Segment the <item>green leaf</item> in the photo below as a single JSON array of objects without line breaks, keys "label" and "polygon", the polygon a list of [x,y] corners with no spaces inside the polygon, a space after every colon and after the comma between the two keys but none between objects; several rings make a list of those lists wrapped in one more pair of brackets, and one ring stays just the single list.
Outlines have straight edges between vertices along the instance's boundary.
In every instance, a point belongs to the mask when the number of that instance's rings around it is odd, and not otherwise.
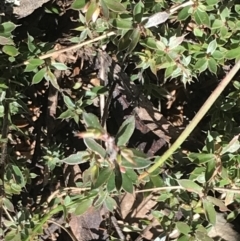
[{"label": "green leaf", "polygon": [[109,19],[109,9],[105,3],[104,0],[100,0],[100,4],[102,8],[102,12],[104,17],[107,19]]},{"label": "green leaf", "polygon": [[83,8],[86,4],[86,0],[76,0],[72,3],[71,8],[75,10],[79,10]]},{"label": "green leaf", "polygon": [[240,143],[238,139],[239,139],[239,135],[236,135],[229,143],[227,146],[223,147],[222,151],[221,151],[220,155],[222,155],[226,153],[234,153],[238,151],[240,147]]},{"label": "green leaf", "polygon": [[216,169],[216,161],[214,160],[212,160],[208,162],[207,165],[205,173],[205,178],[206,182],[210,181],[213,176],[214,173]]},{"label": "green leaf", "polygon": [[30,65],[33,65],[37,67],[44,64],[44,60],[40,59],[29,59],[28,61]]},{"label": "green leaf", "polygon": [[100,123],[99,122],[98,117],[91,113],[84,112],[82,116],[83,116],[83,119],[87,127],[91,127],[96,128],[100,130],[104,130],[103,129]]},{"label": "green leaf", "polygon": [[134,29],[130,37],[131,41],[128,48],[127,52],[130,53],[134,50],[139,41],[140,35],[140,31],[137,27],[136,29]]},{"label": "green leaf", "polygon": [[12,203],[9,199],[5,198],[3,198],[3,203],[5,207],[8,211],[12,212],[16,211],[14,209],[14,207]]},{"label": "green leaf", "polygon": [[94,188],[98,188],[107,182],[108,182],[108,181],[110,177],[113,172],[113,170],[109,168],[103,168],[100,172],[98,177],[94,185]]},{"label": "green leaf", "polygon": [[42,81],[47,70],[45,69],[47,68],[43,68],[37,72],[34,76],[32,82],[32,84],[37,84]]},{"label": "green leaf", "polygon": [[142,169],[148,167],[150,164],[151,166],[151,161],[150,161],[145,158],[137,157],[133,157],[134,163],[132,163],[128,161],[124,158],[122,158],[122,161],[121,166],[125,167],[126,168],[138,169]]},{"label": "green leaf", "polygon": [[232,59],[239,58],[240,54],[240,47],[238,47],[234,49],[231,49],[227,52],[225,56],[226,58],[231,60]]},{"label": "green leaf", "polygon": [[92,1],[88,7],[88,9],[85,16],[87,24],[88,23],[92,20],[92,17],[94,13],[98,7],[97,3],[94,1]]},{"label": "green leaf", "polygon": [[71,155],[66,158],[65,158],[59,162],[63,162],[69,165],[73,165],[80,164],[87,162],[89,159],[89,153],[86,151],[80,151],[76,153]]},{"label": "green leaf", "polygon": [[127,12],[127,11],[123,5],[119,2],[117,1],[107,0],[103,0],[107,7],[114,12],[121,13]]},{"label": "green leaf", "polygon": [[106,150],[93,139],[91,138],[84,138],[84,142],[87,147],[91,150],[97,154],[99,154],[102,158],[106,158],[107,155]]},{"label": "green leaf", "polygon": [[18,184],[22,186],[26,185],[25,184],[25,180],[22,172],[18,166],[14,165],[12,165],[13,172],[15,175],[15,179]]},{"label": "green leaf", "polygon": [[182,180],[177,180],[180,186],[184,188],[188,191],[190,192],[194,192],[200,194],[202,194],[203,188],[191,180],[185,179],[180,179]]},{"label": "green leaf", "polygon": [[215,155],[211,153],[190,153],[188,156],[190,159],[191,160],[195,163],[198,164],[202,164],[208,162],[212,160],[215,160]]},{"label": "green leaf", "polygon": [[212,53],[216,50],[217,46],[217,42],[216,39],[215,39],[211,41],[208,46],[207,50],[207,54],[214,54]]},{"label": "green leaf", "polygon": [[208,59],[208,69],[214,74],[218,73],[217,72],[217,63],[213,58],[209,58],[211,59]]},{"label": "green leaf", "polygon": [[148,38],[143,38],[145,39],[141,40],[140,44],[145,47],[155,50],[157,50],[156,41],[156,39],[151,37],[146,37]]},{"label": "green leaf", "polygon": [[208,61],[204,58],[200,58],[202,59],[198,59],[194,67],[194,68],[200,72],[200,73],[206,70],[208,66]]},{"label": "green leaf", "polygon": [[116,206],[117,208],[117,203],[116,202],[112,197],[108,196],[107,196],[104,201],[105,207],[111,212],[113,212],[115,208]]},{"label": "green leaf", "polygon": [[33,53],[36,49],[36,47],[33,43],[34,39],[31,35],[28,34],[28,50]]},{"label": "green leaf", "polygon": [[64,63],[60,63],[54,62],[55,63],[51,63],[51,67],[52,66],[58,70],[67,70],[68,68]]},{"label": "green leaf", "polygon": [[214,208],[213,204],[206,199],[202,199],[204,211],[205,211],[205,215],[207,219],[211,224],[215,225],[216,223],[216,212]]},{"label": "green leaf", "polygon": [[48,69],[44,76],[46,80],[50,82],[54,88],[55,88],[60,91],[60,87],[59,87],[56,76],[49,70]]},{"label": "green leaf", "polygon": [[191,14],[192,13],[188,10],[192,7],[190,7],[189,6],[184,8],[178,13],[178,19],[179,21],[183,21],[187,19]]},{"label": "green leaf", "polygon": [[116,187],[115,182],[115,177],[114,173],[112,173],[109,178],[107,184],[107,190],[109,193],[113,191],[115,188]]},{"label": "green leaf", "polygon": [[114,160],[114,164],[115,166],[114,170],[115,178],[115,186],[117,190],[117,191],[121,191],[120,190],[122,186],[122,175],[119,164],[118,164],[116,160]]},{"label": "green leaf", "polygon": [[67,108],[74,110],[76,106],[75,105],[72,101],[69,96],[65,95],[63,95],[63,99],[65,104],[66,104]]},{"label": "green leaf", "polygon": [[133,116],[131,116],[122,123],[121,127],[120,127],[116,136],[116,140],[117,146],[123,146],[128,142],[134,131],[135,127],[135,117]]},{"label": "green leaf", "polygon": [[140,23],[142,19],[143,14],[144,4],[143,5],[142,1],[139,1],[135,6],[133,10],[133,14],[134,20],[135,22]]},{"label": "green leaf", "polygon": [[5,45],[2,49],[2,51],[6,54],[10,56],[17,56],[19,53],[18,49],[13,46],[9,45]]},{"label": "green leaf", "polygon": [[203,12],[197,9],[194,15],[195,20],[198,25],[204,24],[202,25],[210,26],[210,22],[208,14],[205,12]]},{"label": "green leaf", "polygon": [[2,36],[0,36],[0,45],[14,45],[14,43],[12,39]]},{"label": "green leaf", "polygon": [[133,29],[133,25],[132,21],[124,19],[113,19],[113,21],[109,23],[112,25],[112,26],[118,29],[128,30]]},{"label": "green leaf", "polygon": [[156,13],[151,16],[146,20],[145,20],[141,23],[145,25],[143,26],[146,28],[154,27],[155,25],[155,27],[162,23],[163,23],[168,19],[170,15],[168,13],[164,11],[165,12],[160,12]]},{"label": "green leaf", "polygon": [[80,203],[76,208],[74,214],[77,215],[81,215],[85,213],[87,210],[88,212],[88,209],[92,206],[93,200],[92,198],[88,199],[87,199],[80,202]]},{"label": "green leaf", "polygon": [[132,194],[134,190],[133,188],[133,184],[131,180],[126,173],[122,173],[122,188],[127,192]]},{"label": "green leaf", "polygon": [[133,31],[131,30],[127,31],[127,32],[122,38],[121,37],[118,43],[118,50],[121,51],[122,51],[128,48],[131,42],[130,36],[131,36]]},{"label": "green leaf", "polygon": [[187,235],[191,232],[191,228],[185,223],[183,222],[176,222],[176,227],[179,231],[181,233]]},{"label": "green leaf", "polygon": [[11,22],[6,22],[1,24],[0,25],[0,33],[9,33],[13,31],[13,30],[18,26]]}]

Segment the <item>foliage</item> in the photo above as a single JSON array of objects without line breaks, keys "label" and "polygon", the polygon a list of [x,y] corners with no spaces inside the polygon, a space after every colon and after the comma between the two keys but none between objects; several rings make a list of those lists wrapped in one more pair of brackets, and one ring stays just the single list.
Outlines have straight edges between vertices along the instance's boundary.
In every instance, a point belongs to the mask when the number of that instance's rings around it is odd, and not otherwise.
[{"label": "foliage", "polygon": [[[150,158],[143,152],[129,147],[128,143],[135,129],[135,116],[127,117],[114,136],[102,126],[97,115],[87,112],[87,108],[94,105],[94,100],[101,95],[109,95],[109,90],[105,86],[93,87],[87,90],[82,88],[82,84],[76,83],[71,88],[78,93],[74,98],[62,88],[55,75],[55,71],[67,71],[70,67],[55,58],[39,58],[53,49],[53,44],[40,42],[30,35],[23,42],[16,42],[13,36],[17,25],[8,21],[0,24],[1,65],[0,92],[0,121],[3,134],[5,130],[4,118],[8,118],[8,136],[1,135],[1,146],[9,142],[4,175],[4,183],[5,197],[0,197],[2,207],[9,220],[4,221],[4,230],[5,240],[30,240],[42,232],[47,221],[56,213],[63,212],[65,216],[69,213],[82,214],[91,206],[98,208],[104,205],[113,212],[117,205],[115,197],[125,192],[134,193],[137,188],[153,189],[163,188],[156,201],[171,208],[171,212],[167,214],[160,210],[152,210],[153,216],[159,221],[166,235],[176,228],[180,233],[178,240],[207,240],[207,229],[202,225],[205,219],[214,226],[216,220],[215,205],[226,212],[228,205],[239,199],[239,193],[228,192],[223,199],[211,196],[209,192],[222,191],[226,188],[240,188],[239,159],[239,81],[235,80],[224,95],[220,97],[208,114],[210,120],[205,127],[207,130],[205,143],[197,153],[189,151],[186,155],[181,149],[165,164],[170,171],[164,174],[162,170],[157,170],[142,181],[137,178],[147,167],[152,165],[158,157],[154,156]],[[134,65],[134,71],[130,73],[131,80],[142,84],[150,99],[164,100],[166,93],[160,89],[167,83],[177,81],[188,89],[192,84],[207,78],[220,79],[226,72],[227,66],[232,66],[234,62],[240,59],[239,43],[240,23],[239,19],[240,3],[216,0],[182,2],[181,0],[163,1],[98,0],[100,1],[74,0],[70,10],[78,13],[79,26],[74,29],[75,36],[70,39],[73,43],[80,42],[114,31],[114,35],[99,42],[97,46],[114,45],[113,52],[119,62]],[[74,135],[83,141],[86,148],[66,155],[65,148],[45,133],[41,147],[41,156],[38,161],[48,173],[46,182],[53,182],[57,168],[66,165],[90,164],[83,173],[81,182],[77,183],[77,188],[88,191],[79,194],[65,193],[60,198],[55,196],[50,200],[45,201],[49,212],[42,213],[43,205],[35,211],[29,211],[20,200],[16,208],[13,202],[13,195],[21,196],[38,176],[26,163],[30,160],[25,156],[17,155],[14,146],[18,139],[25,140],[32,139],[34,134],[26,128],[20,128],[14,122],[14,118],[19,115],[30,116],[25,88],[31,86],[41,86],[41,83],[47,90],[50,86],[59,91],[62,103],[58,120],[74,121],[81,131],[76,131]],[[183,222],[174,220],[179,209],[183,214]],[[149,83],[149,78],[152,74],[158,83]],[[200,217],[196,220],[192,218],[196,213]],[[236,213],[230,213],[228,217],[233,217]],[[150,191],[145,191],[146,197]],[[171,190],[176,185],[176,190]]]}]

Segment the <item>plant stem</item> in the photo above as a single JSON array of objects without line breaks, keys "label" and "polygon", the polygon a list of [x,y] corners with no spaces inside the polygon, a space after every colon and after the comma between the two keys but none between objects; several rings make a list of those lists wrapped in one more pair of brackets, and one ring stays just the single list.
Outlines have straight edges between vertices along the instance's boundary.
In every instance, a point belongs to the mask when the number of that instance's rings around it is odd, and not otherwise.
[{"label": "plant stem", "polygon": [[181,134],[171,147],[157,160],[153,166],[152,166],[146,171],[140,175],[138,179],[140,180],[144,178],[154,171],[159,167],[164,164],[167,159],[178,149],[185,140],[191,133],[200,121],[208,111],[219,96],[238,71],[240,68],[240,61],[238,61],[216,88],[205,102],[198,112],[187,127],[186,128]]}]

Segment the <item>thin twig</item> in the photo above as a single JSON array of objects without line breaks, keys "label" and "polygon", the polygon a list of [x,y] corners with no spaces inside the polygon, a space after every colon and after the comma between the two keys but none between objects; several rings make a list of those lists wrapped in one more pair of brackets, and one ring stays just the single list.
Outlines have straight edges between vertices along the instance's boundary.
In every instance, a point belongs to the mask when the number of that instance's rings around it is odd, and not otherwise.
[{"label": "thin twig", "polygon": [[[3,205],[3,200],[5,195],[4,184],[4,180],[5,168],[7,161],[7,156],[8,140],[7,140],[9,125],[9,100],[8,102],[9,94],[9,89],[7,90],[6,91],[6,95],[4,101],[4,112],[2,128],[2,134],[1,139],[3,140],[1,149],[0,168],[0,228],[2,228],[2,223]],[[9,78],[7,81],[7,85],[10,89],[9,85]]]},{"label": "thin twig", "polygon": [[49,220],[46,222],[51,223],[52,223],[63,229],[70,237],[72,240],[73,241],[78,241],[76,237],[72,234],[62,225],[52,220]]},{"label": "thin twig", "polygon": [[55,191],[48,197],[47,202],[48,203],[50,203],[52,199],[59,195],[60,194],[66,194],[68,192],[81,193],[85,191],[90,190],[90,188],[86,188],[70,187],[65,187],[67,188],[59,189]]},{"label": "thin twig", "polygon": [[140,180],[147,176],[154,171],[159,167],[163,165],[166,161],[181,145],[191,133],[200,121],[208,111],[219,96],[238,71],[240,67],[240,61],[238,61],[235,65],[229,72],[226,76],[219,84],[215,90],[212,93],[203,105],[190,123],[170,148],[157,160],[156,161],[154,165],[152,166],[146,171],[140,175],[138,179]]},{"label": "thin twig", "polygon": [[[73,50],[90,44],[104,39],[111,36],[116,35],[116,32],[114,31],[107,33],[100,36],[96,38],[90,40],[84,41],[86,42],[76,44],[72,46],[54,51],[50,53],[44,54],[38,58],[43,60],[51,57],[55,55],[59,55],[59,54]],[[13,66],[14,68],[29,64],[29,62],[27,61],[24,61],[24,62]]]},{"label": "thin twig", "polygon": [[117,232],[120,239],[120,240],[124,240],[122,241],[126,240],[124,235],[119,226],[117,222],[117,218],[116,220],[115,216],[111,216],[111,221],[116,231]]}]

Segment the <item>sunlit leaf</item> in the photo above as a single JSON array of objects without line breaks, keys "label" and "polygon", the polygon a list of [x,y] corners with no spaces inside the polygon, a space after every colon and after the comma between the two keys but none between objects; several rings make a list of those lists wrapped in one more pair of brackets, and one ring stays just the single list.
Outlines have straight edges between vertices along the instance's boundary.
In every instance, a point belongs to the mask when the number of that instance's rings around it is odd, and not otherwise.
[{"label": "sunlit leaf", "polygon": [[170,15],[166,12],[159,12],[151,16],[146,20],[143,21],[144,25],[145,28],[149,28],[154,26],[158,26],[159,24],[163,23],[168,19]]},{"label": "sunlit leaf", "polygon": [[84,141],[85,145],[94,152],[98,154],[103,158],[106,158],[107,155],[106,150],[93,139],[89,138],[85,138]]},{"label": "sunlit leaf", "polygon": [[2,49],[2,51],[6,54],[10,56],[17,56],[19,53],[18,49],[11,45],[5,45]]},{"label": "sunlit leaf", "polygon": [[80,202],[78,206],[76,208],[74,214],[77,215],[81,215],[87,211],[88,211],[88,210],[91,206],[93,202],[93,199],[91,198],[84,200]]},{"label": "sunlit leaf", "polygon": [[119,2],[117,1],[107,0],[103,0],[108,8],[114,12],[121,13],[126,12],[126,10],[124,6]]},{"label": "sunlit leaf", "polygon": [[47,70],[45,69],[47,68],[43,68],[37,72],[34,76],[32,80],[32,84],[37,84],[42,81]]},{"label": "sunlit leaf", "polygon": [[97,117],[98,116],[93,115],[95,114],[84,112],[83,115],[83,119],[87,127],[91,127],[101,129],[99,130],[103,129]]},{"label": "sunlit leaf", "polygon": [[79,10],[83,8],[86,4],[86,0],[76,0],[72,3],[71,7],[72,9]]},{"label": "sunlit leaf", "polygon": [[180,179],[182,180],[178,180],[179,185],[186,189],[186,190],[190,192],[194,192],[200,194],[202,194],[203,190],[203,188],[191,180],[185,179]]},{"label": "sunlit leaf", "polygon": [[215,225],[216,223],[216,212],[214,208],[213,204],[206,199],[203,199],[203,206],[207,220],[212,224]]},{"label": "sunlit leaf", "polygon": [[86,151],[80,151],[74,154],[72,154],[66,158],[60,161],[63,162],[69,165],[74,165],[84,163],[88,161],[89,160],[88,156],[89,158],[89,153]]}]

